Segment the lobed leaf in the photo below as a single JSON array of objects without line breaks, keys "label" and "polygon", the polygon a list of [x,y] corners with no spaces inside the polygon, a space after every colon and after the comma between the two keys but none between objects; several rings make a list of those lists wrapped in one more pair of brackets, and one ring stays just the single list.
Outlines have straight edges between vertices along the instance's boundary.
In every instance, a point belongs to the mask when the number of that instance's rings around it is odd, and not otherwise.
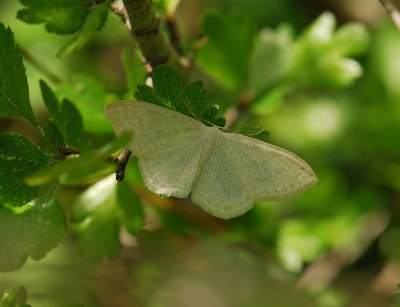
[{"label": "lobed leaf", "polygon": [[256,99],[266,94],[266,92],[287,78],[291,68],[293,59],[293,40],[291,30],[290,28],[283,26],[274,31],[268,29],[264,29],[259,32],[256,37],[250,60],[248,82],[247,88]]},{"label": "lobed leaf", "polygon": [[16,270],[22,266],[26,261],[30,257],[35,260],[41,259],[52,249],[60,243],[65,231],[65,222],[63,213],[55,197],[55,189],[51,189],[49,193],[28,203],[22,207],[15,209],[8,207],[0,206],[0,252],[0,271],[7,272]]},{"label": "lobed leaf", "polygon": [[153,89],[157,92],[159,96],[163,97],[169,104],[168,108],[176,109],[180,107],[179,106],[180,97],[182,90],[182,82],[178,74],[174,72],[171,68],[165,65],[159,65],[155,70],[152,77],[153,81]]},{"label": "lobed leaf", "polygon": [[206,111],[205,109],[207,96],[205,89],[204,89],[202,81],[198,80],[189,84],[182,92],[182,98],[183,108],[191,112],[186,111],[186,113],[192,113],[192,115],[197,116],[201,119]]},{"label": "lobed leaf", "polygon": [[51,1],[41,0],[20,0],[20,3],[26,7],[17,12],[17,18],[18,18],[27,23],[35,24],[44,23],[47,31],[59,34],[71,34],[81,29],[84,23],[92,5],[93,5],[93,1],[89,0],[55,0]]},{"label": "lobed leaf", "polygon": [[206,92],[201,81],[196,81],[183,88],[181,79],[177,73],[171,68],[165,65],[160,65],[153,71],[153,82],[154,88],[146,85],[142,85],[138,87],[135,93],[135,98],[139,100],[153,103],[179,112],[199,120],[203,120],[207,124],[212,124],[223,127],[225,123],[224,119],[217,117],[219,109],[217,106],[209,105],[207,102]]},{"label": "lobed leaf", "polygon": [[[71,102],[67,100],[63,100],[61,104],[59,102],[49,86],[41,79],[40,85],[44,102],[52,118],[51,124],[48,121],[47,128],[43,131],[50,133],[48,136],[50,140],[54,137],[59,146],[64,143],[67,151],[73,150],[74,151],[86,150],[90,148],[89,142],[85,134],[81,117],[79,112]],[[58,129],[59,135],[58,138],[54,129]],[[62,142],[58,139],[60,135],[62,138]]]},{"label": "lobed leaf", "polygon": [[139,199],[132,193],[126,182],[117,182],[114,176],[112,175],[96,183],[84,191],[74,203],[72,218],[73,228],[79,236],[79,245],[82,251],[92,260],[100,260],[104,257],[112,258],[118,255],[120,250],[120,243],[119,239],[120,225],[124,225],[127,231],[133,234],[138,233],[142,228],[144,220],[144,215],[142,206]]},{"label": "lobed leaf", "polygon": [[102,133],[109,133],[113,131],[103,111],[104,105],[117,99],[116,96],[108,92],[104,85],[92,78],[84,75],[79,75],[70,84],[66,83],[59,86],[56,91],[56,95],[59,97],[65,97],[69,100],[74,101],[75,105],[79,112],[83,120],[83,125],[86,131],[97,134]]},{"label": "lobed leaf", "polygon": [[24,118],[37,128],[38,123],[33,113],[29,100],[29,93],[27,81],[25,73],[25,69],[22,62],[22,58],[15,43],[11,30],[0,23],[0,106],[0,116],[12,116]]},{"label": "lobed leaf", "polygon": [[73,39],[63,47],[61,49],[57,54],[58,57],[64,57],[74,51],[82,47],[89,39],[94,32],[102,29],[106,22],[108,14],[108,8],[110,1],[104,1],[90,10],[82,27],[79,32],[75,35]]},{"label": "lobed leaf", "polygon": [[114,176],[110,176],[93,185],[83,192],[75,202],[72,217],[73,228],[79,235],[79,245],[81,250],[91,259],[96,261],[100,260],[104,257],[114,257],[118,255],[120,250],[118,208],[116,201],[116,190],[117,182]]},{"label": "lobed leaf", "polygon": [[150,102],[154,104],[168,108],[170,104],[169,102],[165,100],[162,96],[157,93],[155,89],[147,85],[138,85],[138,86],[135,92],[135,99],[143,101]]},{"label": "lobed leaf", "polygon": [[23,181],[25,177],[41,169],[45,172],[53,162],[62,157],[49,154],[45,152],[21,135],[15,134],[0,134],[0,204],[14,206],[20,206],[34,198],[38,191],[38,187],[27,186]]},{"label": "lobed leaf", "polygon": [[358,55],[365,51],[368,45],[368,35],[365,27],[361,24],[350,23],[341,27],[335,31],[336,21],[333,13],[325,12],[305,30],[296,42],[294,46],[294,55],[291,73],[293,80],[304,86],[308,86],[330,88],[337,88],[349,86],[362,74],[362,70],[361,65],[349,56]]}]

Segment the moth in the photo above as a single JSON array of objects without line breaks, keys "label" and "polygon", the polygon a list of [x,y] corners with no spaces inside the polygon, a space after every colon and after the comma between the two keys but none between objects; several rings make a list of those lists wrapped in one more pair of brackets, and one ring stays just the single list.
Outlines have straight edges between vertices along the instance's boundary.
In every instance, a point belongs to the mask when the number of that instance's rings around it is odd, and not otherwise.
[{"label": "moth", "polygon": [[175,111],[154,104],[141,101],[122,101],[106,105],[105,112],[117,136],[128,130],[133,136],[133,140],[126,146],[138,159],[139,169],[145,185],[149,190],[159,195],[186,198],[191,194],[192,201],[209,213],[220,218],[227,219],[239,216],[252,208],[254,202],[261,200],[277,200],[301,192],[317,183],[317,177],[309,165],[299,157],[286,150],[244,135],[223,131],[216,127],[207,126],[200,121]]}]

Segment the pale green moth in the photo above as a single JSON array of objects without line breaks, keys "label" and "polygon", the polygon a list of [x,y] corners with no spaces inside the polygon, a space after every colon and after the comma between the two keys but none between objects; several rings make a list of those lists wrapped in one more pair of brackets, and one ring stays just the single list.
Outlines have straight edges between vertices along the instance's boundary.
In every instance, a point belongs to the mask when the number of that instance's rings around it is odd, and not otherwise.
[{"label": "pale green moth", "polygon": [[210,127],[193,118],[151,103],[139,101],[123,101],[107,105],[105,110],[116,134],[119,135],[128,130],[134,138],[127,147],[138,159],[141,176],[147,188],[156,194],[181,198],[187,198],[191,192],[192,201],[214,216],[227,219],[241,215],[250,209],[257,200],[276,200],[303,191],[317,182],[317,177],[311,168],[299,157],[281,148],[240,134],[224,132],[215,127]]}]

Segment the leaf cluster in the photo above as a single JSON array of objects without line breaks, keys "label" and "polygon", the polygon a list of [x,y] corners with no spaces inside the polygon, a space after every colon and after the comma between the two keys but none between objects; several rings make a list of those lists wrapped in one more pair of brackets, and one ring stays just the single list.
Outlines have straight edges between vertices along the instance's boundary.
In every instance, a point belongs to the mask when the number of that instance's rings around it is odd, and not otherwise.
[{"label": "leaf cluster", "polygon": [[236,95],[246,92],[246,102],[250,104],[252,112],[258,115],[262,115],[279,106],[285,95],[298,89],[336,89],[350,86],[361,75],[362,71],[360,64],[352,58],[365,52],[368,46],[369,37],[365,27],[358,23],[348,23],[335,30],[335,18],[332,13],[325,12],[296,38],[293,33],[293,29],[288,25],[282,25],[275,30],[267,28],[257,30],[251,20],[241,15],[233,14],[229,15],[211,11],[203,20],[203,29],[207,39],[205,46],[199,50],[196,59],[199,66],[218,83],[221,88]]},{"label": "leaf cluster", "polygon": [[139,85],[135,94],[135,98],[139,100],[153,103],[169,109],[177,111],[194,118],[202,121],[207,124],[211,124],[221,127],[225,126],[225,119],[218,116],[219,107],[216,105],[207,105],[206,94],[202,81],[199,80],[191,83],[184,88],[181,80],[178,74],[172,69],[165,65],[159,65],[153,72],[152,77],[153,87],[146,85]]},{"label": "leaf cluster", "polygon": [[3,292],[1,297],[0,298],[0,306],[3,307],[29,307],[32,305],[27,304],[27,293],[25,288],[23,287],[17,287],[15,288],[9,289]]},{"label": "leaf cluster", "polygon": [[[1,270],[16,270],[29,258],[39,259],[62,240],[67,222],[70,229],[76,236],[81,250],[93,260],[99,260],[105,256],[112,257],[118,255],[121,247],[119,237],[121,225],[130,233],[135,234],[142,228],[144,216],[141,202],[128,185],[138,173],[134,170],[127,183],[117,184],[112,177],[105,177],[114,171],[114,164],[107,158],[129,141],[128,135],[107,144],[112,129],[103,115],[103,105],[117,98],[106,90],[96,79],[75,75],[75,83],[80,85],[62,84],[54,90],[44,81],[40,82],[42,97],[50,118],[41,125],[32,111],[24,68],[10,29],[0,25],[0,116],[15,117],[27,121],[33,128],[38,137],[32,140],[21,134],[9,133],[0,134],[0,250],[8,249],[7,255],[0,254]],[[222,90],[232,97],[244,96],[244,105],[248,104],[253,114],[262,115],[279,106],[286,94],[299,88],[320,89],[342,88],[351,85],[362,73],[361,67],[352,57],[359,55],[366,49],[368,38],[365,28],[358,24],[347,24],[336,30],[334,16],[326,12],[296,38],[290,26],[284,25],[276,29],[257,29],[250,19],[241,15],[225,15],[213,12],[204,18],[203,28],[208,41],[198,52],[195,62]],[[133,60],[126,51],[123,58],[130,93],[125,96],[130,98],[136,88],[135,98],[169,108],[202,121],[208,125],[225,126],[225,119],[220,116],[220,107],[209,102],[202,80],[184,85],[179,75],[166,65],[155,67],[152,76],[152,86],[142,85],[145,75],[142,70],[131,68],[141,62],[136,54]],[[92,1],[58,0],[50,2],[42,1],[20,0],[25,7],[19,11],[18,18],[29,23],[44,23],[47,31],[59,34],[75,34],[74,39],[60,51],[59,55],[65,55],[84,44],[93,32],[101,29],[107,19],[109,0],[96,4]],[[279,254],[300,252],[302,259],[311,260],[323,252],[320,245],[307,249],[292,243],[308,236],[313,238],[309,227],[288,222],[287,228],[282,227],[282,245],[277,248]],[[266,212],[256,212],[248,218],[251,222],[239,221],[236,229],[246,228],[250,235],[270,239],[271,227],[255,215],[268,219]],[[57,197],[59,190],[66,185],[82,187],[83,182],[85,189],[76,200],[66,206],[71,218],[66,221]],[[185,233],[191,233],[195,227],[162,209],[159,217],[169,227]],[[236,131],[264,140],[269,134],[259,128],[244,126]],[[106,135],[102,147],[97,149],[93,144],[97,137]],[[228,103],[220,102],[223,108],[238,104],[236,100]],[[20,244],[11,244],[20,239]]]},{"label": "leaf cluster", "polygon": [[59,34],[76,34],[71,41],[64,46],[57,54],[61,57],[65,56],[73,51],[82,47],[95,31],[101,30],[107,20],[109,1],[103,1],[98,4],[91,0],[62,0],[50,1],[22,0],[20,1],[24,8],[19,10],[16,17],[27,23],[34,24],[44,23],[47,31]]},{"label": "leaf cluster", "polygon": [[27,121],[31,127],[32,133],[37,136],[34,143],[21,133],[0,133],[0,250],[5,252],[0,252],[0,271],[9,271],[18,269],[28,258],[39,259],[45,256],[47,252],[56,246],[64,236],[65,228],[65,219],[57,198],[58,183],[73,185],[98,179],[112,173],[114,169],[113,162],[108,158],[129,140],[129,136],[124,136],[95,150],[84,129],[82,119],[79,112],[73,103],[66,99],[59,101],[47,82],[39,81],[44,103],[48,110],[49,118],[42,126],[34,115],[29,101],[28,86],[22,59],[15,44],[11,30],[0,24],[0,39],[2,46],[0,53],[0,115]]}]

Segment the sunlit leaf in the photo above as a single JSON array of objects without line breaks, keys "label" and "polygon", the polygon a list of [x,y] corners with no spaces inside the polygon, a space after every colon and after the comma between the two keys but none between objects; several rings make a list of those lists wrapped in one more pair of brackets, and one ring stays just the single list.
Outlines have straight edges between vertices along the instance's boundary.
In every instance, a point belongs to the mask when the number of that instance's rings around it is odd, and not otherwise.
[{"label": "sunlit leaf", "polygon": [[117,203],[116,192],[117,182],[114,176],[111,176],[98,182],[90,187],[80,195],[80,197],[75,201],[72,219],[75,231],[79,234],[79,245],[82,251],[92,260],[99,260],[105,257],[111,258],[117,256],[120,250],[119,233],[119,209]]},{"label": "sunlit leaf", "polygon": [[27,293],[25,288],[23,287],[18,287],[11,289],[4,291],[4,292],[0,298],[0,306],[3,307],[29,307],[32,305],[27,304]]},{"label": "sunlit leaf", "polygon": [[39,171],[25,178],[25,182],[32,186],[36,186],[58,180],[62,183],[67,184],[75,184],[81,182],[94,180],[105,176],[115,171],[115,165],[110,159],[111,155],[124,146],[129,141],[130,136],[125,134],[99,149],[93,150],[89,150],[79,155],[71,155],[68,159],[59,162],[49,169]]}]

